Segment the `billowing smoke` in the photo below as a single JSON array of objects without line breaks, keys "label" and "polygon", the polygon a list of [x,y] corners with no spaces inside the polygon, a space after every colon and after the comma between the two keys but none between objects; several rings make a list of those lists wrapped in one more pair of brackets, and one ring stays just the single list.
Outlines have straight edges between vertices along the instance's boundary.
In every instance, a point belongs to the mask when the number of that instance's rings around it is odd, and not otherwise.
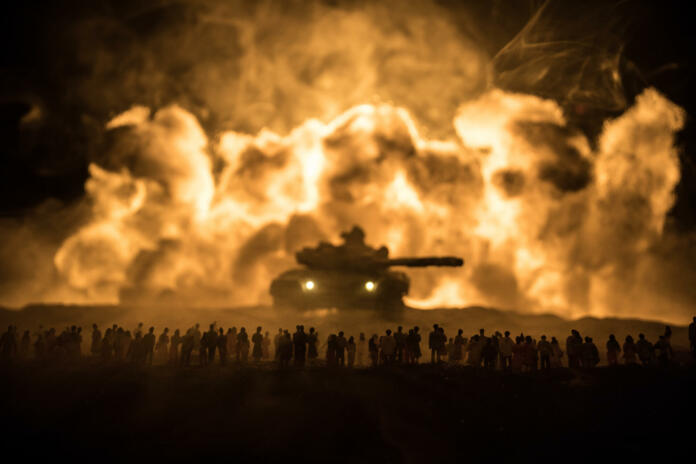
[{"label": "billowing smoke", "polygon": [[414,287],[411,303],[426,305],[490,304],[511,308],[561,312],[611,314],[623,309],[615,306],[617,288],[633,290],[635,275],[660,239],[680,173],[673,138],[683,123],[684,113],[653,89],[646,90],[623,115],[606,123],[594,150],[584,135],[568,127],[559,106],[552,101],[493,89],[461,105],[454,122],[458,140],[427,140],[419,135],[407,110],[385,104],[356,106],[327,124],[311,119],[284,136],[266,130],[254,136],[227,131],[211,142],[192,115],[176,105],[152,113],[138,106],[114,118],[108,126],[116,132],[108,170],[92,164],[87,189],[93,205],[92,220],[64,242],[55,257],[56,268],[72,287],[99,301],[156,300],[169,296],[195,304],[249,304],[267,300],[268,283],[279,270],[293,266],[293,252],[320,239],[337,239],[339,232],[357,223],[364,227],[371,244],[387,244],[394,255],[457,254],[467,258],[465,271],[425,271]]},{"label": "billowing smoke", "polygon": [[[415,270],[409,304],[419,307],[481,305],[565,315],[624,315],[682,320],[696,296],[685,291],[684,256],[674,255],[682,240],[665,235],[665,223],[681,175],[674,135],[684,126],[685,112],[652,87],[644,90],[632,101],[621,96],[620,49],[608,39],[599,51],[561,46],[559,38],[543,35],[545,6],[510,44],[489,60],[472,31],[448,20],[442,9],[426,2],[406,12],[387,6],[333,8],[320,3],[295,7],[291,16],[273,8],[195,3],[195,19],[182,36],[176,27],[152,38],[146,49],[195,58],[201,63],[180,76],[188,98],[173,98],[168,102],[140,102],[107,120],[102,150],[89,167],[85,202],[59,214],[80,216],[42,248],[50,263],[33,287],[22,287],[27,301],[176,303],[192,306],[268,303],[268,285],[275,275],[294,265],[294,251],[322,240],[338,241],[339,233],[357,223],[366,230],[368,244],[389,246],[392,256],[455,254],[467,260],[464,269]],[[208,61],[227,53],[203,54],[186,39],[217,28],[210,47],[222,47],[220,36],[234,35],[234,58],[212,67]],[[605,111],[592,132],[580,127],[577,110],[589,107]],[[584,72],[573,81],[561,78],[579,66]],[[7,302],[24,301],[15,292]]]}]

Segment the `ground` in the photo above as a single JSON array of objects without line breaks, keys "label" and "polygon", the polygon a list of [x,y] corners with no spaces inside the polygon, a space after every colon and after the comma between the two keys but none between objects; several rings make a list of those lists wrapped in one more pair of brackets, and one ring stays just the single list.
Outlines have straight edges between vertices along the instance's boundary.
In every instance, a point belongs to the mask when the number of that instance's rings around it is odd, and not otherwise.
[{"label": "ground", "polygon": [[85,459],[95,453],[99,461],[155,459],[165,461],[184,459],[195,462],[204,456],[217,456],[220,460],[269,462],[301,457],[304,462],[427,462],[484,459],[496,462],[506,457],[539,461],[549,457],[575,461],[610,455],[626,460],[661,454],[665,458],[689,448],[695,414],[696,369],[623,367],[586,370],[564,369],[525,374],[513,374],[466,367],[422,366],[351,370],[322,368],[278,370],[274,365],[176,368],[161,366],[102,365],[88,358],[77,363],[43,365],[36,362],[0,366],[4,443],[28,457],[45,454],[71,456]]}]

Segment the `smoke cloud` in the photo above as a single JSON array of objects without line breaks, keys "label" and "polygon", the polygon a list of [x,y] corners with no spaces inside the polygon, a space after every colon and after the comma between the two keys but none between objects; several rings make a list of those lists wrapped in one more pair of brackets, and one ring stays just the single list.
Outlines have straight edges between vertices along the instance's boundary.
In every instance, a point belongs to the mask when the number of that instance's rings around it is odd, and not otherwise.
[{"label": "smoke cloud", "polygon": [[[96,19],[76,31],[110,37],[121,45],[95,60],[98,47],[83,49],[95,87],[83,86],[75,91],[103,97],[97,103],[116,110],[99,129],[99,150],[92,155],[84,199],[74,205],[39,211],[19,224],[2,224],[4,237],[17,237],[2,247],[3,262],[19,263],[2,271],[13,280],[1,289],[3,302],[14,305],[32,301],[168,304],[211,306],[267,303],[269,282],[283,270],[294,266],[294,251],[322,240],[338,240],[339,233],[357,223],[366,229],[368,244],[389,246],[392,256],[456,254],[466,258],[465,268],[414,270],[409,304],[420,307],[483,305],[564,315],[655,317],[682,322],[696,298],[688,283],[689,239],[664,232],[680,172],[675,136],[685,123],[684,111],[651,87],[631,100],[622,89],[620,39],[607,36],[598,49],[587,49],[587,35],[566,46],[548,21],[555,4],[545,4],[519,34],[495,56],[489,56],[474,27],[451,20],[443,8],[424,1],[405,11],[391,3],[367,6],[300,3],[281,7],[271,2],[191,2],[178,5],[174,20],[160,23],[141,11],[131,23],[150,31],[134,40],[119,23]],[[604,111],[601,118],[592,115],[593,132],[578,121],[578,104]],[[119,56],[129,56],[118,76],[111,74]],[[30,257],[19,243],[31,243],[35,251]],[[582,69],[575,81],[560,77]],[[176,69],[177,89],[166,75]],[[114,78],[120,85],[103,85]]]}]

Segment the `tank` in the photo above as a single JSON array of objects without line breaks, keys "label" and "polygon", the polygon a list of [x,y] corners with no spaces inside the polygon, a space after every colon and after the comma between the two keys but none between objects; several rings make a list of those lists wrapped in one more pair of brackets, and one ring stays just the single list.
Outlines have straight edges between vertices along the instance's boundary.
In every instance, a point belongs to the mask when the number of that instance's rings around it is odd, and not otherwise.
[{"label": "tank", "polygon": [[403,297],[409,293],[410,278],[403,272],[391,269],[398,266],[411,267],[445,266],[458,267],[463,265],[463,259],[451,256],[439,257],[414,257],[390,259],[387,247],[373,248],[364,243],[365,233],[356,225],[351,231],[342,233],[344,244],[336,245],[326,242],[321,242],[315,247],[304,248],[296,253],[296,260],[302,267],[286,271],[273,280],[270,287],[270,293],[275,307],[305,310],[321,308],[356,309],[368,309],[390,311],[404,309]]}]

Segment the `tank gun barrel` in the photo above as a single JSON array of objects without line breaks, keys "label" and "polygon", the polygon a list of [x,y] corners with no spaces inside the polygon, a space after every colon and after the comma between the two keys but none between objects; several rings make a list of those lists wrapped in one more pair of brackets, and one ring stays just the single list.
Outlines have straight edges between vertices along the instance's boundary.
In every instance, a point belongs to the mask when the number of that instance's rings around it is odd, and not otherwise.
[{"label": "tank gun barrel", "polygon": [[386,260],[385,263],[388,266],[425,267],[433,266],[460,267],[464,264],[464,259],[457,257],[447,256],[445,257],[429,257],[407,258],[398,258]]}]

